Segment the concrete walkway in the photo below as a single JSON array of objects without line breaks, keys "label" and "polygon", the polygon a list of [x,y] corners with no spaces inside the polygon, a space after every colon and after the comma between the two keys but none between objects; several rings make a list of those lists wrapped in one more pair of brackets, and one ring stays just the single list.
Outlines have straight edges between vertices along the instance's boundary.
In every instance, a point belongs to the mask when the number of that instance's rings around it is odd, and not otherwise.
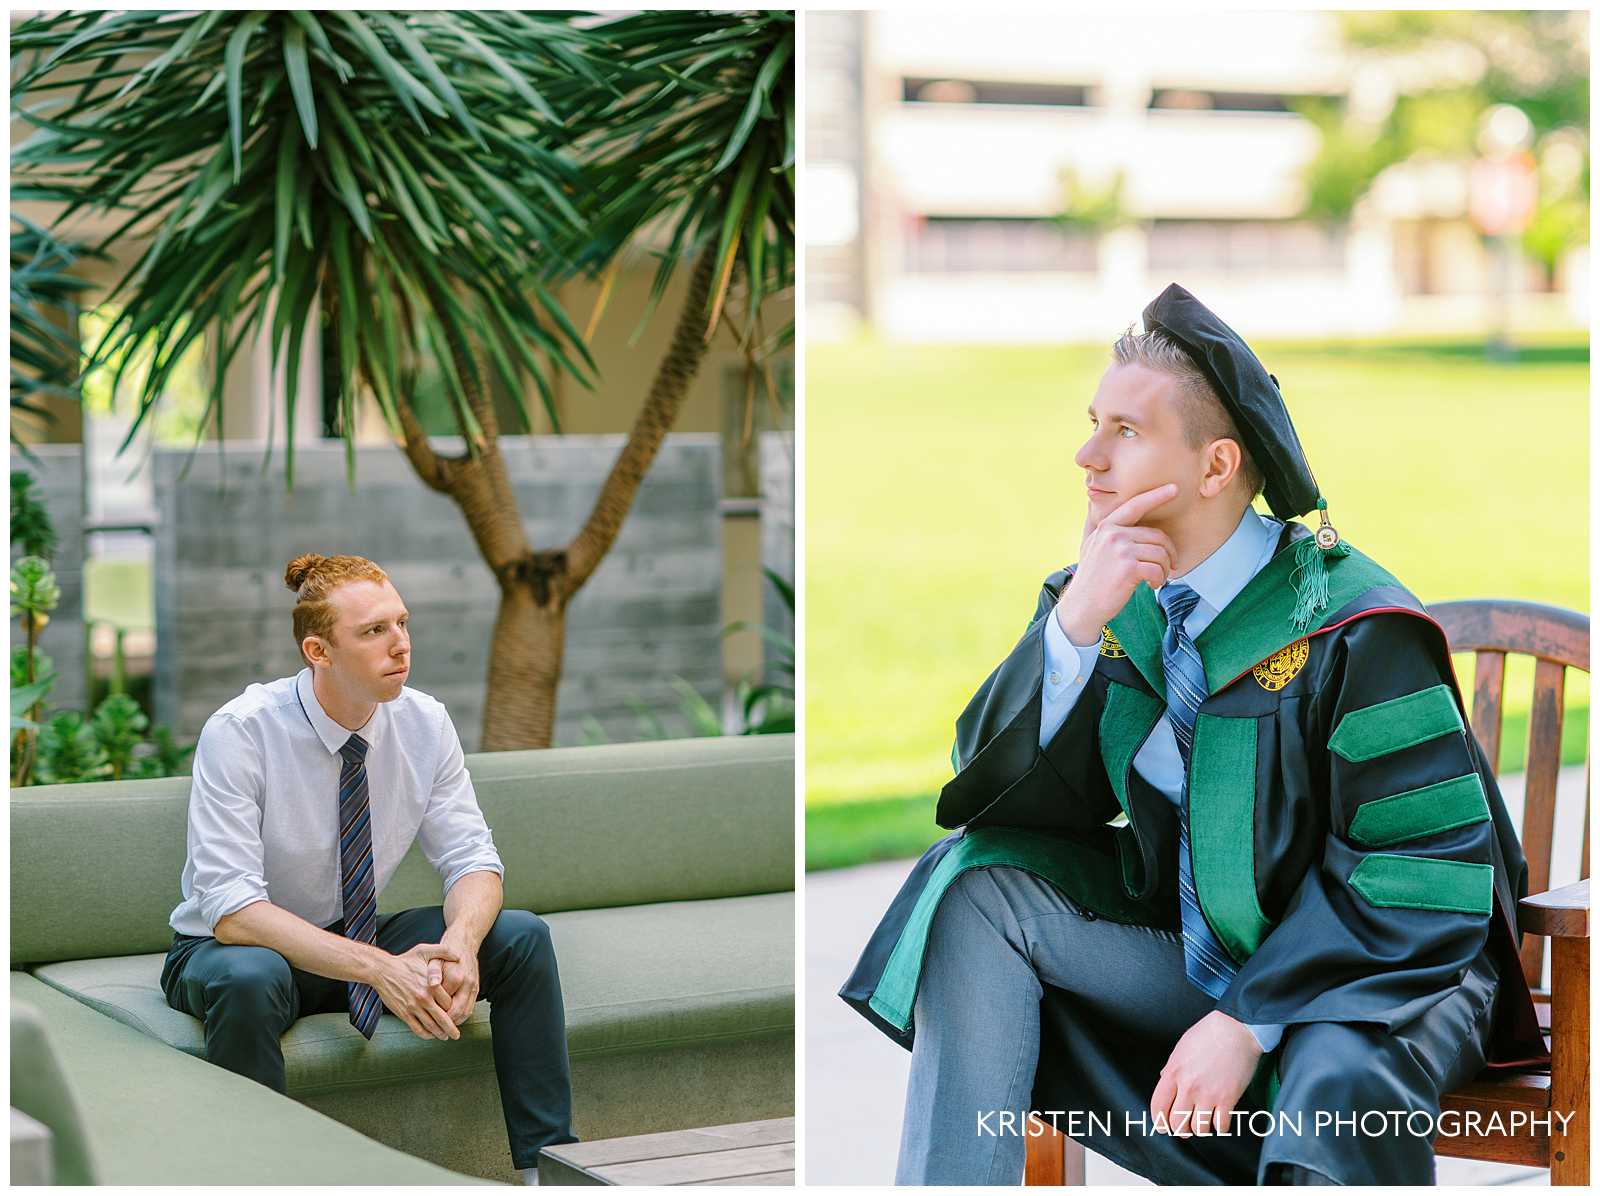
[{"label": "concrete walkway", "polygon": [[[810,873],[805,878],[806,936],[805,1000],[806,1004],[805,1063],[806,1111],[804,1146],[808,1184],[890,1184],[893,1180],[910,1054],[872,1027],[835,995],[854,964],[861,948],[911,867],[912,861],[894,861],[835,871]],[[1557,822],[1551,874],[1558,884],[1576,879],[1583,822],[1583,767],[1563,768],[1558,783]],[[1548,1170],[1440,1158],[1437,1169],[1438,1184],[1548,1184]],[[1086,1177],[1090,1184],[1143,1184],[1147,1181],[1090,1152]],[[1501,790],[1513,819],[1520,825],[1522,800],[1521,776],[1504,779]]]}]

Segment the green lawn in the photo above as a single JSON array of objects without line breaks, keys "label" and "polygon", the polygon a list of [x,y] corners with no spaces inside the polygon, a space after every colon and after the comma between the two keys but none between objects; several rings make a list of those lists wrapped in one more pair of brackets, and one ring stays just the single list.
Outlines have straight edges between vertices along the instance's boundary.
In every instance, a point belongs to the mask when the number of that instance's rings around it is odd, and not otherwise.
[{"label": "green lawn", "polygon": [[[926,812],[947,776],[953,721],[976,686],[1015,641],[1031,615],[1042,576],[1075,559],[1084,516],[1081,472],[1071,460],[1088,424],[1084,412],[1109,356],[1104,346],[995,347],[890,345],[860,340],[808,348],[806,395],[806,639],[808,860],[825,867],[885,853],[913,853],[938,834]],[[1588,611],[1588,351],[1583,339],[1539,343],[1515,362],[1488,362],[1478,342],[1261,343],[1254,347],[1280,380],[1334,522],[1343,535],[1401,578],[1425,602],[1471,597],[1514,597]],[[1565,758],[1581,761],[1587,736],[1587,678],[1570,681]],[[1525,719],[1531,668],[1508,675],[1508,720]],[[1519,762],[1525,723],[1507,723],[1503,770]]]}]

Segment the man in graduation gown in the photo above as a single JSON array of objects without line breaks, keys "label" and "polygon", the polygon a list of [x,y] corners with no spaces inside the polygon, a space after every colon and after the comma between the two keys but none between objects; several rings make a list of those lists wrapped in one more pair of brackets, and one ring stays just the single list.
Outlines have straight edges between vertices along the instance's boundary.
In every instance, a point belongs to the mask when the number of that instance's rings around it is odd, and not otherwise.
[{"label": "man in graduation gown", "polygon": [[[1145,334],[1123,336],[1090,408],[1091,434],[1074,460],[1088,474],[1089,510],[1080,562],[1046,577],[1028,628],[963,711],[936,819],[953,832],[925,852],[883,918],[839,995],[913,1054],[897,1183],[1019,1183],[1029,1109],[1113,1161],[1160,1183],[1432,1183],[1439,1097],[1486,1066],[1521,1067],[1549,1060],[1518,958],[1517,901],[1526,894],[1526,864],[1492,772],[1468,724],[1443,633],[1413,593],[1333,529],[1276,384],[1241,338],[1176,283],[1144,310]],[[1318,509],[1316,532],[1292,519]],[[1251,509],[1262,492],[1276,519]]]}]

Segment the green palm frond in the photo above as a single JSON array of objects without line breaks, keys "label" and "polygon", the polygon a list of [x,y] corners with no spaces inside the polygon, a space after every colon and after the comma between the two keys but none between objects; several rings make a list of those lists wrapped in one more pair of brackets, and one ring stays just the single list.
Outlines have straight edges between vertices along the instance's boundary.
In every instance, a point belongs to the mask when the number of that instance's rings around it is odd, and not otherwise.
[{"label": "green palm frond", "polygon": [[[592,230],[572,256],[577,266],[593,270],[607,263],[642,230],[655,228],[666,241],[650,295],[653,310],[679,261],[702,252],[714,253],[717,265],[712,297],[712,328],[723,311],[736,269],[748,288],[739,340],[747,347],[757,343],[759,311],[765,298],[793,285],[795,206],[795,19],[792,11],[692,12],[670,10],[638,13],[594,26],[610,47],[609,61],[620,95],[596,98],[574,114],[569,126],[578,135],[595,209]],[[781,331],[773,341],[787,343]]]},{"label": "green palm frond", "polygon": [[10,272],[11,441],[23,454],[32,456],[17,434],[17,415],[39,423],[51,418],[40,402],[49,397],[78,398],[77,342],[71,334],[77,310],[76,300],[91,284],[69,272],[83,255],[81,247],[56,240],[48,231],[14,212],[12,216]]},{"label": "green palm frond", "polygon": [[[209,329],[216,336],[215,373],[204,425],[217,416],[227,364],[252,332],[267,330],[275,359],[286,364],[288,475],[292,486],[294,392],[310,314],[320,302],[340,367],[348,444],[357,378],[367,383],[396,436],[406,362],[470,343],[519,404],[531,378],[554,417],[549,375],[565,370],[587,385],[594,364],[575,329],[538,281],[584,233],[582,173],[572,156],[562,114],[612,93],[591,60],[601,40],[558,12],[72,12],[34,17],[13,28],[13,114],[36,130],[13,148],[13,198],[60,204],[64,223],[79,213],[110,214],[117,226],[104,240],[137,239],[143,250],[109,296],[121,309],[84,370],[135,357],[125,349],[143,345],[153,354],[127,444],[142,425],[187,346]],[[490,384],[471,353],[443,371],[468,443],[481,435],[469,397]]]}]

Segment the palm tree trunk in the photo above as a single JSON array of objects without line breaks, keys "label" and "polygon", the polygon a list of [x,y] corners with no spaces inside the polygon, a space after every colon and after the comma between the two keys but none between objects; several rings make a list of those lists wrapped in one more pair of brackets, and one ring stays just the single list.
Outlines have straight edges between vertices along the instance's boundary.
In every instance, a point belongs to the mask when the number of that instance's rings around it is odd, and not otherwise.
[{"label": "palm tree trunk", "polygon": [[563,661],[566,607],[610,549],[666,434],[670,430],[707,349],[708,302],[715,258],[707,251],[696,267],[671,342],[646,399],[582,530],[564,550],[535,551],[527,538],[498,446],[492,405],[473,381],[487,375],[468,366],[468,347],[451,341],[450,350],[486,439],[478,458],[444,458],[434,453],[413,413],[400,403],[404,452],[424,482],[457,502],[484,559],[499,581],[501,596],[490,647],[490,661],[479,750],[494,751],[548,747],[552,744]]},{"label": "palm tree trunk", "polygon": [[568,547],[570,592],[574,592],[584,584],[611,547],[637,495],[637,491],[664,438],[674,424],[690,384],[701,365],[708,348],[709,297],[716,256],[707,248],[697,265],[668,350],[628,438],[600,492],[586,524]]},{"label": "palm tree trunk", "polygon": [[490,751],[548,747],[552,745],[556,713],[557,693],[563,665],[566,609],[564,602],[542,601],[531,586],[519,585],[503,589],[492,637],[487,691],[484,711],[481,750]]}]

